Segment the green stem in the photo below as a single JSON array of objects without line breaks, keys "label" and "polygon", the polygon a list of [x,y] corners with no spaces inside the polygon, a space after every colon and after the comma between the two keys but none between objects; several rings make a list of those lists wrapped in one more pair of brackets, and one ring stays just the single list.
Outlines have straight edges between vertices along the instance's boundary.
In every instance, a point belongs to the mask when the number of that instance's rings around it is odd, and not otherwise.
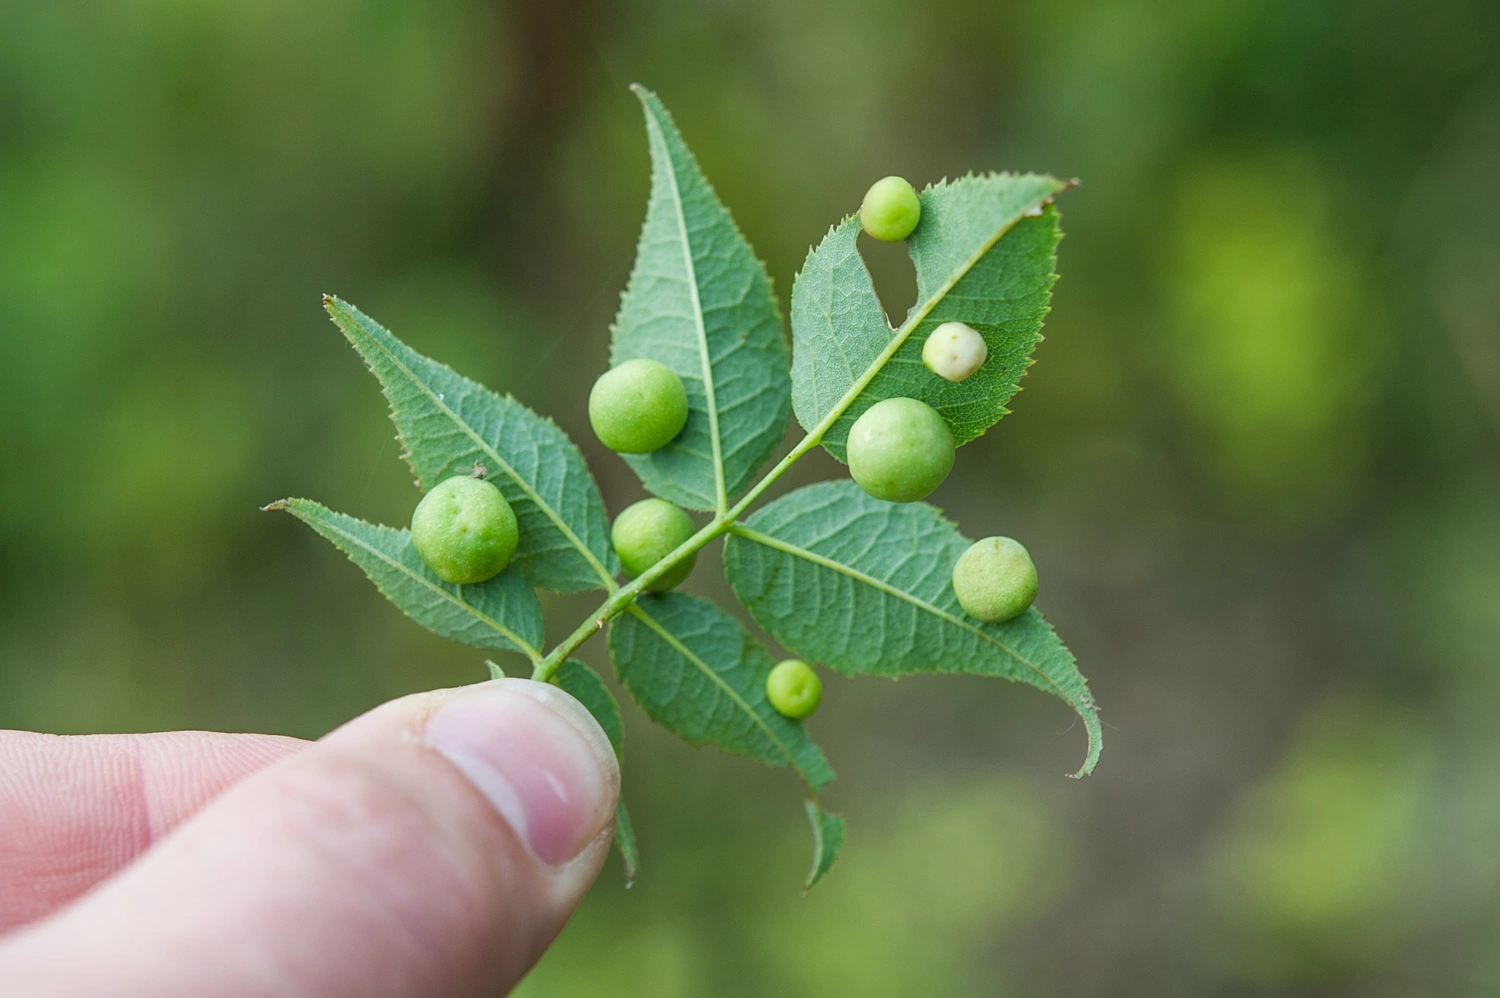
[{"label": "green stem", "polygon": [[739,516],[798,460],[814,447],[841,411],[840,406],[838,412],[832,413],[810,433],[729,510],[718,516],[681,545],[626,585],[611,592],[605,602],[544,658],[535,663],[531,679],[543,682],[549,681],[567,658],[615,616],[626,609],[640,593],[681,561],[727,531]]}]

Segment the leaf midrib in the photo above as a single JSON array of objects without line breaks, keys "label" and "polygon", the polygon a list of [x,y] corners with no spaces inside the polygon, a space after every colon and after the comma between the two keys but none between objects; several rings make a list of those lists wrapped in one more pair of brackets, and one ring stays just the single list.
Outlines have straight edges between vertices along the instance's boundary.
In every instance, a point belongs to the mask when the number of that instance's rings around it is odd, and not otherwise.
[{"label": "leaf midrib", "polygon": [[709,421],[716,494],[715,499],[717,512],[723,513],[728,506],[713,370],[692,252],[692,245],[687,232],[685,214],[676,173],[675,163],[655,111],[649,104],[651,126],[664,151],[665,173],[670,185],[672,202],[676,210],[677,228],[681,242],[691,298]]},{"label": "leaf midrib", "polygon": [[[477,444],[486,455],[492,458],[526,495],[557,527],[572,545],[587,561],[609,590],[615,587],[615,582],[603,565],[560,516],[515,470],[498,452],[465,421],[461,418],[379,339],[362,330],[367,338],[414,384],[456,425]],[[358,320],[351,317],[358,325]]]},{"label": "leaf midrib", "polygon": [[325,519],[319,519],[324,526],[353,544],[370,553],[407,577],[428,589],[480,621],[486,624],[511,641],[535,664],[541,660],[540,652],[509,628],[481,612],[471,604],[456,598],[446,590],[433,584],[429,580],[414,572],[408,567],[362,539]]},{"label": "leaf midrib", "polygon": [[737,691],[675,636],[635,602],[628,607],[628,612],[640,619],[657,635],[703,673],[741,708],[783,754],[788,764],[797,772],[815,801],[817,796],[816,789],[790,749],[740,695]]},{"label": "leaf midrib", "polygon": [[1034,199],[1002,225],[958,268],[934,292],[930,298],[916,306],[899,328],[894,333],[891,340],[860,377],[854,383],[808,435],[818,442],[869,385],[925,318],[995,245],[1012,228],[1031,210],[1055,196],[1054,192]]},{"label": "leaf midrib", "polygon": [[993,645],[999,650],[1034,673],[1062,700],[1080,714],[1084,714],[1084,709],[1035,663],[986,632],[911,594],[863,572],[791,543],[736,523],[729,530],[736,535],[839,573],[905,601]]}]

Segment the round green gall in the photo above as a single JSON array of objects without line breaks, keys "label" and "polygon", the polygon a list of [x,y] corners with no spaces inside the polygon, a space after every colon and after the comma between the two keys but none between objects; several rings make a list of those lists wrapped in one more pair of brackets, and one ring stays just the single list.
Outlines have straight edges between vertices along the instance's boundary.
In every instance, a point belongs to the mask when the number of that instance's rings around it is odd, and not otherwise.
[{"label": "round green gall", "polygon": [[1026,549],[1015,540],[1005,537],[989,537],[976,542],[961,555],[954,566],[952,581],[956,596],[965,613],[983,622],[998,623],[1013,619],[1030,607],[1037,593],[1038,579],[1036,568]]},{"label": "round green gall", "polygon": [[924,344],[922,355],[925,366],[934,373],[950,382],[962,382],[976,372],[984,363],[987,357],[987,345],[981,334],[964,323],[951,321],[940,324],[929,335]]},{"label": "round green gall", "polygon": [[849,433],[846,448],[851,477],[872,497],[893,502],[912,502],[926,497],[945,480],[954,463],[955,446],[951,430],[941,416],[927,404],[911,398],[892,398],[876,403],[856,420]]},{"label": "round green gall", "polygon": [[921,218],[921,205],[917,194],[911,184],[901,177],[890,176],[877,181],[867,192],[860,208],[860,220],[865,232],[881,241],[894,242],[906,239],[916,227]]},{"label": "round green gall", "polygon": [[[689,516],[677,506],[658,498],[649,498],[631,505],[619,514],[612,527],[611,539],[627,576],[633,579],[647,570],[694,535],[696,528]],[[676,587],[692,572],[696,558],[695,551],[646,588],[649,592],[664,592]]]},{"label": "round green gall", "polygon": [[768,699],[774,708],[783,715],[794,720],[802,720],[812,715],[820,704],[822,690],[822,684],[815,671],[803,661],[790,659],[777,664],[768,674],[766,686]]},{"label": "round green gall", "polygon": [[494,485],[474,477],[454,477],[442,481],[424,496],[414,511],[411,524],[412,542],[426,565],[440,578],[449,583],[468,584],[484,582],[505,569],[519,544],[517,519],[508,502]]},{"label": "round green gall", "polygon": [[685,388],[680,377],[664,364],[648,359],[633,359],[625,362],[604,373],[596,382],[589,397],[588,412],[594,432],[604,445],[617,452],[631,454],[649,453],[663,447],[681,432],[688,417],[688,402]]}]

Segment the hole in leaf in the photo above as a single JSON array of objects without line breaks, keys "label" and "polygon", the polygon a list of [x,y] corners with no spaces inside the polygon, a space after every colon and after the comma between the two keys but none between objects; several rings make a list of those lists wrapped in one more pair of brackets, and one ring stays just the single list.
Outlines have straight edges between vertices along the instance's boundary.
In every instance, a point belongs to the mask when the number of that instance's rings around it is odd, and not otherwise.
[{"label": "hole in leaf", "polygon": [[905,243],[884,243],[861,233],[859,240],[860,252],[871,274],[875,290],[890,324],[898,328],[917,299],[917,288],[914,269]]}]

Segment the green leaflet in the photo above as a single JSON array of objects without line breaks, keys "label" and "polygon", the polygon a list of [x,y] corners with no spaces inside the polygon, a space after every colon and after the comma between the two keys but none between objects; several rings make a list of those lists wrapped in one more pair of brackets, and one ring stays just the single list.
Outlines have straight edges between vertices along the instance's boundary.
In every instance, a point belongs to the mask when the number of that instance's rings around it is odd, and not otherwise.
[{"label": "green leaflet", "polygon": [[846,838],[847,824],[843,817],[822,810],[816,802],[809,800],[805,802],[806,812],[814,834],[814,855],[812,865],[804,885],[804,891],[816,885],[829,870],[842,848]]},{"label": "green leaflet", "polygon": [[951,567],[970,542],[934,508],[924,503],[892,504],[871,498],[850,480],[810,485],[776,500],[734,528],[725,548],[726,575],[740,600],[763,628],[794,653],[850,674],[965,673],[999,676],[1033,685],[1064,700],[1081,716],[1089,735],[1089,752],[1077,776],[1091,772],[1100,754],[1102,733],[1093,698],[1070,653],[1035,608],[1005,624],[983,624],[964,615],[951,589]]},{"label": "green leaflet", "polygon": [[563,593],[611,586],[619,565],[609,542],[608,523],[602,499],[579,450],[552,421],[542,418],[512,398],[499,396],[439,363],[419,355],[357,309],[336,298],[324,298],[328,312],[382,384],[410,466],[424,489],[480,463],[508,500],[519,519],[520,543],[511,565],[534,584]]},{"label": "green leaflet", "polygon": [[553,682],[583,704],[596,719],[606,734],[618,758],[623,760],[623,722],[616,702],[597,674],[587,666],[577,660],[569,659],[562,664],[554,675]]},{"label": "green leaflet", "polygon": [[[611,742],[618,760],[623,767],[623,724],[618,704],[595,672],[582,663],[570,659],[563,663],[553,677],[553,682],[583,704],[598,722]],[[633,830],[622,796],[618,799],[615,834],[615,844],[621,856],[627,889],[633,884],[639,867],[639,858]]]},{"label": "green leaflet", "polygon": [[782,438],[789,415],[789,360],[776,301],[768,274],[708,184],[657,95],[638,86],[633,88],[643,105],[653,169],[650,199],[633,269],[613,330],[612,363],[642,357],[659,361],[680,374],[687,390],[690,410],[687,425],[676,440],[654,453],[624,456],[650,492],[681,506],[701,510],[726,509],[727,499],[743,491]]},{"label": "green leaflet", "polygon": [[630,888],[635,882],[640,867],[638,846],[629,813],[621,796],[618,803],[614,836],[614,842],[621,857],[626,889]]},{"label": "green leaflet", "polygon": [[[817,801],[817,792],[833,778],[833,771],[801,725],[784,717],[768,704],[765,680],[773,664],[768,654],[746,634],[739,622],[711,603],[676,592],[641,598],[610,625],[609,646],[619,678],[648,715],[695,746],[711,742],[723,750],[750,755],[771,766],[792,765],[808,787],[810,814],[824,815]],[[829,815],[813,823],[816,849],[810,887],[832,864],[843,841],[842,819]]]},{"label": "green leaflet", "polygon": [[671,592],[644,596],[610,624],[609,649],[621,682],[652,718],[694,745],[713,743],[723,750],[752,756],[771,766],[792,765],[814,792],[834,777],[821,751],[799,724],[782,716],[768,703],[764,682],[773,664],[768,654],[748,636],[739,622],[711,603],[686,594]]},{"label": "green leaflet", "polygon": [[[844,219],[809,255],[794,284],[791,309],[794,346],[793,404],[798,420],[810,432],[832,418],[820,442],[841,462],[849,427],[871,404],[890,397],[913,397],[931,404],[949,423],[959,445],[978,436],[1008,411],[1005,406],[1028,365],[1049,305],[1059,230],[1050,199],[1069,185],[1054,178],[1036,175],[993,174],[937,184],[922,192],[923,216],[908,245],[917,272],[918,300],[901,329],[891,332],[855,243],[860,229],[857,218]],[[938,323],[961,320],[984,335],[990,356],[981,370],[962,383],[947,382],[924,368],[920,352],[927,336]]]},{"label": "green leaflet", "polygon": [[383,594],[415,622],[442,636],[476,647],[517,651],[537,662],[543,637],[543,617],[534,591],[513,567],[483,583],[462,586],[441,581],[425,566],[410,540],[410,531],[371,524],[305,499],[287,499],[270,504],[266,509],[288,511],[334,544],[365,572]]}]

